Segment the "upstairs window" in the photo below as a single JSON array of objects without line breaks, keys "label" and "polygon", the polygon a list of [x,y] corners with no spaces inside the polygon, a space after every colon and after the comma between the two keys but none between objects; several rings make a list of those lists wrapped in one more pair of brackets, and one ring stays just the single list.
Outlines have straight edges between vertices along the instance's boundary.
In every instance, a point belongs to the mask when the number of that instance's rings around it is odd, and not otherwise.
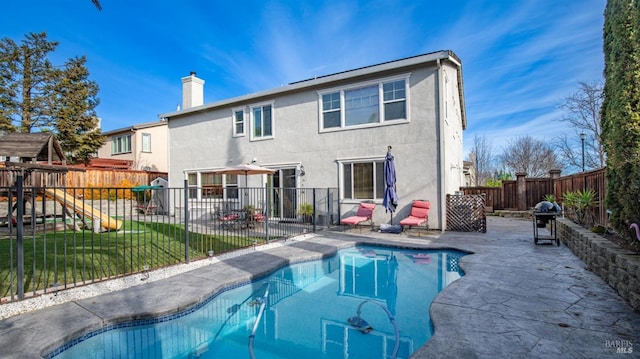
[{"label": "upstairs window", "polygon": [[345,129],[352,127],[366,127],[380,125],[388,122],[400,120],[408,121],[407,110],[407,90],[408,76],[403,78],[366,84],[367,85],[320,93],[320,122],[321,130]]},{"label": "upstairs window", "polygon": [[385,116],[384,121],[388,121],[402,119],[406,119],[406,91],[405,80],[401,80],[390,82],[383,84],[383,94],[384,112]]},{"label": "upstairs window", "polygon": [[335,93],[322,94],[322,115],[324,123],[324,128],[332,128],[341,126],[341,107],[340,92],[333,92]]},{"label": "upstairs window", "polygon": [[143,133],[142,136],[142,152],[145,152],[150,153],[151,151],[151,134],[147,133]]},{"label": "upstairs window", "polygon": [[112,138],[112,155],[119,154],[127,153],[131,153],[131,134],[126,135],[118,136]]},{"label": "upstairs window", "polygon": [[272,105],[270,104],[268,105],[264,105],[252,107],[252,126],[253,124],[252,133],[252,139],[258,139],[271,138],[273,135],[273,126],[272,109]]},{"label": "upstairs window", "polygon": [[243,109],[239,109],[237,110],[233,110],[233,135],[234,137],[243,136],[245,135],[245,130],[244,111]]}]

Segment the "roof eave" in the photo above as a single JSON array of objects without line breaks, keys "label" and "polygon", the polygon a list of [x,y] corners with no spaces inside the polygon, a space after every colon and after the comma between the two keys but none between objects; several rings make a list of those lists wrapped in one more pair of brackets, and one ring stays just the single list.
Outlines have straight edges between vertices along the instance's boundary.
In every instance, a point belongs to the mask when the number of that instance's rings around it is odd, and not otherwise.
[{"label": "roof eave", "polygon": [[444,59],[449,59],[460,64],[460,62],[456,55],[449,49],[392,61],[337,73],[292,83],[284,86],[246,95],[219,101],[187,109],[160,114],[160,118],[168,119],[185,116],[201,112],[205,112],[212,109],[226,107],[239,103],[246,103],[258,98],[271,97],[297,91],[351,78],[356,78],[390,70],[416,66]]}]

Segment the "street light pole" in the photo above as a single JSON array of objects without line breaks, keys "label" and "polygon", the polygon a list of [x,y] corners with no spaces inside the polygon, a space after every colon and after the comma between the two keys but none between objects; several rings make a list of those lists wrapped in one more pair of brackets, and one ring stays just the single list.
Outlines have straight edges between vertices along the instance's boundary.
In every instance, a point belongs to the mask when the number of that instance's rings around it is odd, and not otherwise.
[{"label": "street light pole", "polygon": [[586,171],[585,170],[585,141],[586,135],[583,131],[582,133],[581,131],[580,136],[582,148],[582,172]]}]

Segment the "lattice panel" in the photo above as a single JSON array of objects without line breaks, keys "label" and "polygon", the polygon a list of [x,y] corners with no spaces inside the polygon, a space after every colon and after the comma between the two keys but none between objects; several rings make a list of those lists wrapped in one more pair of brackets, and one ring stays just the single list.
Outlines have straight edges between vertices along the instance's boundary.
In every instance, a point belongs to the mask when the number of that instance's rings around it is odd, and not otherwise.
[{"label": "lattice panel", "polygon": [[447,226],[446,230],[450,231],[471,232],[481,232],[486,233],[485,194],[479,194],[477,195],[447,195]]}]

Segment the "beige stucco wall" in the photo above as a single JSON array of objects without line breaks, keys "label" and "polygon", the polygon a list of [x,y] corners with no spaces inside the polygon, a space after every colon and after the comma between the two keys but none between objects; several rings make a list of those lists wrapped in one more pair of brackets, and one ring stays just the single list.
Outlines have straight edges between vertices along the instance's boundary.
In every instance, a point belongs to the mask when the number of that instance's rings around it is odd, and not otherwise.
[{"label": "beige stucco wall", "polygon": [[[320,133],[318,92],[330,88],[357,84],[365,80],[332,84],[323,88],[315,88],[254,102],[245,102],[243,107],[268,102],[273,103],[273,123],[274,139],[251,142],[248,134],[242,137],[232,137],[232,108],[238,108],[239,104],[178,117],[169,121],[169,186],[182,187],[185,171],[215,168],[250,162],[254,157],[259,165],[277,168],[304,165],[306,176],[299,178],[299,187],[340,187],[341,180],[338,165],[339,160],[372,159],[384,159],[388,146],[392,146],[397,173],[398,211],[393,215],[395,223],[407,216],[413,199],[426,199],[433,203],[429,223],[432,228],[446,229],[444,221],[444,199],[447,193],[455,193],[462,184],[462,120],[454,114],[461,114],[459,101],[444,101],[439,95],[441,71],[433,61],[430,65],[384,73],[381,77],[409,75],[409,121],[378,126]],[[374,216],[376,224],[389,223],[390,215],[379,205]],[[447,67],[453,80],[449,89],[452,94],[458,91],[455,67]],[[354,209],[358,201],[341,201],[341,214]],[[260,176],[249,177],[249,186],[261,185]],[[440,107],[446,104],[449,115],[445,122]],[[459,165],[459,171],[450,168]]]},{"label": "beige stucco wall", "polygon": [[[133,142],[135,137],[135,146],[132,144],[135,154],[134,168],[140,170],[147,170],[161,172],[168,172],[168,154],[167,150],[168,132],[167,126],[159,126],[144,128],[137,130],[132,141]],[[142,137],[145,133],[151,135],[151,152],[142,152]]]},{"label": "beige stucco wall", "polygon": [[[158,125],[150,126],[140,126],[140,128],[133,126],[120,132],[107,132],[107,142],[98,151],[98,157],[106,159],[128,160],[133,162],[132,169],[137,170],[147,170],[161,172],[168,172],[168,154],[167,150],[168,138],[168,127],[166,123],[158,123]],[[131,133],[131,153],[112,154],[112,138],[126,134]],[[151,135],[151,152],[142,152],[142,135],[146,133]]]}]

